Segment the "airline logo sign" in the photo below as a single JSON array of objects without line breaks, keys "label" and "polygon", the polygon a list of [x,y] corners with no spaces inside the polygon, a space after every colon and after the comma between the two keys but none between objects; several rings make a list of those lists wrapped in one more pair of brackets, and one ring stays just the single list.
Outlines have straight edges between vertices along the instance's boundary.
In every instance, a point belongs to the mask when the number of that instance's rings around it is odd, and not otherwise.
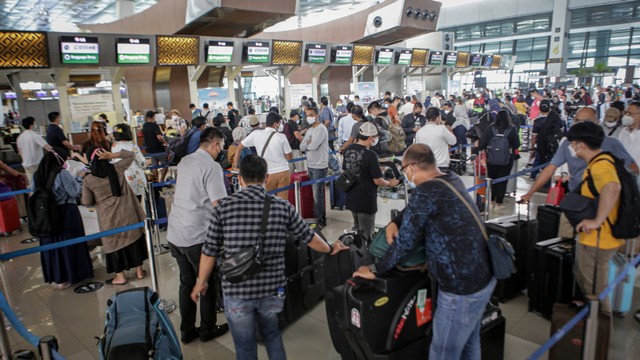
[{"label": "airline logo sign", "polygon": [[269,58],[270,52],[269,44],[265,42],[248,42],[247,51],[247,62],[252,63],[265,63],[269,62]]},{"label": "airline logo sign", "polygon": [[[208,45],[206,63],[228,63],[232,62],[233,52],[233,42],[225,41],[210,41]],[[268,47],[267,49],[267,55],[268,53]]]},{"label": "airline logo sign", "polygon": [[400,55],[398,59],[398,65],[409,65],[411,64],[412,54],[411,50],[401,50]]},{"label": "airline logo sign", "polygon": [[64,64],[99,64],[99,47],[97,37],[87,37],[77,36],[75,37],[63,36],[60,43],[62,62]]},{"label": "airline logo sign", "polygon": [[307,62],[312,63],[325,63],[326,59],[326,53],[327,49],[326,45],[316,44],[312,44],[308,46],[307,61]]},{"label": "airline logo sign", "polygon": [[390,48],[381,48],[378,54],[378,59],[377,64],[387,65],[391,64],[393,58],[394,52],[394,50]]},{"label": "airline logo sign", "polygon": [[338,64],[351,64],[351,62],[352,54],[353,50],[351,46],[339,46],[336,48],[336,52],[335,63]]},{"label": "airline logo sign", "polygon": [[150,39],[128,38],[117,38],[117,62],[120,64],[150,64]]}]

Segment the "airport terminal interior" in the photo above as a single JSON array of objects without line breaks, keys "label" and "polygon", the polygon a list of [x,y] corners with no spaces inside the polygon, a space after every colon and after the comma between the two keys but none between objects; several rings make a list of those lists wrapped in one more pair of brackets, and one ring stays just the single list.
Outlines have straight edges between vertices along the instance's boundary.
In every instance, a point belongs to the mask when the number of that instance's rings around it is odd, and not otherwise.
[{"label": "airport terminal interior", "polygon": [[[0,7],[0,359],[135,360],[256,359],[272,359],[332,360],[453,359],[513,360],[526,359],[640,359],[640,281],[636,276],[640,253],[640,77],[640,1],[636,0],[217,0],[5,0]],[[260,270],[233,281],[235,261],[261,262]],[[265,222],[262,204],[249,207],[261,191],[263,186],[273,199]],[[440,181],[454,189],[445,197],[437,187]],[[190,293],[207,284],[216,291]],[[240,261],[237,253],[256,250]]]}]

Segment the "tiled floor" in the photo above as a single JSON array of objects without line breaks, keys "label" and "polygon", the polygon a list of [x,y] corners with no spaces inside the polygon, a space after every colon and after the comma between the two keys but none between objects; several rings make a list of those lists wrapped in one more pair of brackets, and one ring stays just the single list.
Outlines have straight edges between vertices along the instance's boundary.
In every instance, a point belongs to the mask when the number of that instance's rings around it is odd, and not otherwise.
[{"label": "tiled floor", "polygon": [[[141,281],[130,279],[129,285],[122,287],[106,286],[96,292],[87,294],[75,294],[72,287],[65,290],[57,290],[52,285],[43,284],[39,256],[29,255],[0,264],[1,290],[23,323],[37,336],[56,335],[60,345],[60,352],[70,360],[89,360],[98,359],[95,337],[100,335],[103,329],[104,314],[107,300],[118,291],[134,286],[152,286],[149,277]],[[549,338],[549,321],[527,311],[527,296],[523,295],[500,305],[507,320],[505,359],[509,360],[524,359]],[[315,309],[285,330],[283,336],[289,359],[320,360],[340,359],[332,346],[326,322],[324,304],[319,304]],[[640,353],[640,326],[629,314],[625,319],[616,318],[611,344],[610,359],[637,359]],[[222,360],[235,358],[232,337],[228,334],[220,338],[204,343],[197,341],[183,347],[184,359],[211,359]],[[177,300],[178,270],[173,258],[167,253],[157,257],[159,292],[165,298]],[[329,226],[322,231],[329,241],[337,239],[343,230],[351,226],[351,216],[349,212],[329,210]],[[19,244],[20,240],[31,237],[25,231],[10,238],[0,238],[0,252],[6,252],[32,246]],[[12,349],[32,348],[9,326],[9,334]],[[111,277],[105,271],[104,263],[99,255],[95,259],[96,280],[103,281]],[[511,214],[514,210],[513,199],[508,199],[506,210],[494,216]],[[177,329],[179,324],[179,310],[169,316]],[[634,308],[640,307],[640,290],[636,289]],[[266,359],[264,348],[259,348],[259,359]],[[530,186],[522,179],[518,184],[521,189]],[[536,204],[544,200],[543,193],[535,197]],[[224,317],[219,315],[220,322],[224,322]]]}]

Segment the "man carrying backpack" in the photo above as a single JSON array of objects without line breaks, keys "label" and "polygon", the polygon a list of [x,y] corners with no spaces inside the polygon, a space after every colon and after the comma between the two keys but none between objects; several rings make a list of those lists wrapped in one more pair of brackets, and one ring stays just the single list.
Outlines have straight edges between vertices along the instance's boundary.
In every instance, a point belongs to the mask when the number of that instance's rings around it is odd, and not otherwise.
[{"label": "man carrying backpack", "polygon": [[[284,126],[283,132],[289,142],[292,152],[293,159],[303,158],[302,152],[300,150],[300,144],[303,139],[299,126],[300,122],[300,113],[296,109],[290,111],[289,119]],[[300,172],[305,170],[305,161],[298,161],[289,163],[290,173]]]},{"label": "man carrying backpack", "polygon": [[[534,122],[532,130],[531,147],[531,156],[535,156],[534,167],[548,162],[554,155],[558,148],[560,139],[562,138],[563,124],[558,114],[551,110],[550,101],[545,99],[540,102],[540,116]],[[534,181],[539,171],[535,171],[531,173],[531,181]]]}]

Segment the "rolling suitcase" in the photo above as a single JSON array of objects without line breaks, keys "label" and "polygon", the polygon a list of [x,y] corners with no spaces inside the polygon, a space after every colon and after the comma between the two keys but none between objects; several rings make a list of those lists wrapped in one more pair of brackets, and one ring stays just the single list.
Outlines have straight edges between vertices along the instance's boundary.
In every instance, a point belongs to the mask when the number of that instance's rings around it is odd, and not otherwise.
[{"label": "rolling suitcase", "polygon": [[568,304],[573,299],[575,284],[573,269],[575,259],[574,250],[575,240],[567,238],[556,238],[536,243],[532,251],[530,258],[530,279],[528,287],[529,305],[529,311],[535,312],[547,319],[551,319],[553,304],[558,303]]},{"label": "rolling suitcase", "polygon": [[[285,293],[286,297],[283,311],[279,315],[280,328],[284,328],[301,317],[318,304],[323,298],[325,290],[324,279],[324,263],[326,256],[311,249],[297,238],[297,234],[287,234],[285,250],[285,268],[286,282]],[[320,231],[320,228],[314,220],[306,220],[310,227],[324,240],[327,241]]]},{"label": "rolling suitcase", "polygon": [[[549,360],[581,360],[584,338],[585,320],[582,320],[574,327],[569,330],[549,351]],[[601,360],[606,360],[608,357],[610,328],[610,316],[600,312],[598,319],[598,330],[596,350],[596,359]],[[552,336],[581,310],[573,305],[561,304],[557,303],[553,305],[553,311],[551,321],[551,331],[550,335]]]},{"label": "rolling suitcase", "polygon": [[346,197],[347,197],[346,193],[339,190],[335,184],[335,180],[330,181],[330,205],[332,209],[344,210],[346,207]]},{"label": "rolling suitcase", "polygon": [[14,197],[1,201],[0,202],[0,233],[6,236],[8,236],[15,231],[19,230],[21,226],[19,211],[18,207],[18,203],[15,197]]},{"label": "rolling suitcase", "polygon": [[352,278],[335,290],[342,299],[338,313],[339,324],[358,359],[427,359],[431,329],[432,283],[428,274],[421,271],[402,271],[394,270],[373,280],[367,280],[359,278]]},{"label": "rolling suitcase", "polygon": [[518,214],[501,217],[490,220],[486,224],[489,235],[494,234],[500,235],[508,241],[513,247],[515,251],[515,259],[516,273],[507,279],[498,281],[494,294],[499,298],[500,302],[504,302],[521,294],[527,285],[527,261],[530,252],[536,241],[537,235],[538,222],[534,219],[530,219],[528,213],[525,221],[522,217],[518,208]]},{"label": "rolling suitcase", "polygon": [[[313,195],[312,186],[303,186],[300,190],[300,202],[301,202],[299,211],[302,218],[306,219],[315,218],[314,207],[314,202]],[[293,184],[297,181],[301,182],[305,182],[311,180],[307,172],[303,171],[290,174],[290,183]],[[288,192],[288,199],[291,204],[295,207],[295,189],[291,188]]]},{"label": "rolling suitcase", "polygon": [[[631,271],[627,273],[622,281],[614,289],[609,296],[610,303],[613,313],[618,316],[624,316],[630,311],[633,300],[633,295],[636,273],[636,268],[631,266]],[[627,266],[635,253],[635,240],[627,240],[625,254],[618,253],[609,261],[609,277],[608,282],[612,283],[621,272],[625,271]]]},{"label": "rolling suitcase", "polygon": [[481,346],[481,359],[486,360],[504,360],[504,354],[506,327],[506,320],[504,316],[502,316],[501,309],[496,305],[489,302],[486,307],[485,312],[481,321],[481,330],[480,334]]},{"label": "rolling suitcase", "polygon": [[337,310],[342,307],[337,302],[343,301],[340,294],[333,290],[343,284],[352,277],[353,272],[363,265],[368,265],[372,263],[372,259],[366,245],[365,239],[355,233],[348,233],[339,237],[343,244],[349,246],[349,250],[343,251],[333,256],[326,257],[325,266],[325,305],[327,316],[327,321],[332,342],[335,349],[341,356],[343,360],[352,360],[357,358],[349,344],[345,335],[338,324],[337,315]]},{"label": "rolling suitcase", "polygon": [[537,241],[542,241],[558,237],[559,229],[560,225],[561,211],[558,207],[551,205],[543,205],[538,207],[537,215],[536,217],[538,224]]}]

